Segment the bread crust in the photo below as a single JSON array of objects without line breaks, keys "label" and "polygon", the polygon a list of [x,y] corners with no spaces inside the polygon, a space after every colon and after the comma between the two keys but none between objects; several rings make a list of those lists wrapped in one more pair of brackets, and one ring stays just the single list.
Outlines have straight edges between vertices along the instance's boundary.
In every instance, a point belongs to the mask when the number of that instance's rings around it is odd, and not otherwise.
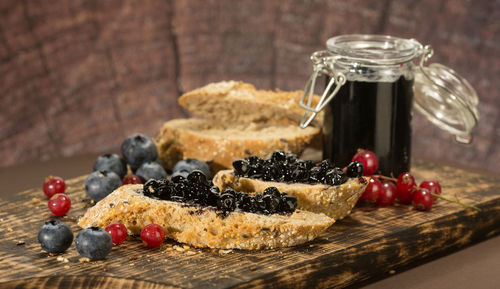
[{"label": "bread crust", "polygon": [[321,184],[316,184],[286,183],[265,181],[235,176],[232,170],[224,170],[218,172],[213,179],[214,184],[222,190],[228,187],[230,187],[238,191],[247,192],[262,192],[269,187],[276,187],[279,191],[298,197],[298,209],[319,213],[323,213],[336,220],[340,220],[350,213],[352,209],[364,191],[368,183],[367,178],[363,177],[364,181],[361,181],[357,178],[351,178],[344,184],[337,186],[332,186]]},{"label": "bread crust", "polygon": [[[233,161],[252,155],[264,157],[276,150],[282,150],[299,155],[319,132],[319,128],[309,127],[303,130],[294,125],[271,126],[263,125],[239,125],[229,126],[213,121],[190,118],[192,119],[176,119],[166,122],[155,139],[160,158],[167,169],[171,169],[180,160],[188,158],[195,158],[209,163],[213,171],[223,169],[232,168]],[[235,135],[237,131],[240,135]]]},{"label": "bread crust", "polygon": [[[193,114],[222,122],[235,123],[245,123],[258,122],[271,124],[275,123],[284,124],[292,124],[297,125],[304,115],[305,110],[299,106],[299,101],[303,94],[302,90],[293,91],[269,90],[257,90],[253,85],[235,80],[212,83],[186,93],[179,98],[179,104]],[[321,129],[323,121],[323,113],[319,113],[310,125]],[[317,104],[321,97],[314,95],[312,102],[313,106]]]},{"label": "bread crust", "polygon": [[192,206],[182,203],[153,199],[145,196],[141,193],[142,185],[125,185],[116,190],[87,211],[83,217],[79,220],[78,225],[83,228],[94,226],[104,227],[114,222],[122,222],[131,234],[139,234],[144,226],[153,223],[160,225],[165,231],[167,237],[194,247],[204,247],[226,249],[242,249],[247,250],[288,247],[298,245],[314,239],[328,228],[335,221],[324,215],[298,210],[289,215],[262,215],[244,212],[232,212],[224,217],[213,208]]}]

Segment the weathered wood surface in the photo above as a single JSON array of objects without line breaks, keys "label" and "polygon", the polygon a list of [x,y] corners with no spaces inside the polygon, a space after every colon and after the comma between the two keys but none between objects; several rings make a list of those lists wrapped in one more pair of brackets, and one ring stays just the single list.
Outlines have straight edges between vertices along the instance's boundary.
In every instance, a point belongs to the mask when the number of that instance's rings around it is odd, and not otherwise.
[{"label": "weathered wood surface", "polygon": [[[323,235],[315,241],[299,247],[251,252],[241,251],[224,251],[189,248],[185,251],[182,245],[168,240],[160,249],[148,249],[138,239],[133,237],[113,249],[106,260],[87,263],[79,262],[79,257],[73,246],[64,255],[50,256],[42,251],[37,241],[37,233],[43,222],[51,218],[43,193],[38,188],[23,192],[9,200],[0,200],[0,288],[62,288],[70,286],[74,288],[229,288],[286,288],[343,287],[387,275],[389,271],[412,265],[435,255],[449,252],[500,233],[500,178],[473,173],[450,167],[417,162],[412,172],[419,181],[430,177],[439,179],[444,189],[443,195],[455,197],[481,208],[480,212],[465,210],[454,204],[440,201],[428,212],[418,212],[407,206],[394,206],[387,208],[364,206],[355,209],[351,215],[335,224]],[[67,217],[59,218],[72,226],[76,235],[78,229],[74,221],[85,212],[83,185],[84,177],[68,180],[68,194],[73,201],[73,206]],[[33,198],[41,199],[41,203],[34,202]],[[25,244],[18,245],[19,240]]]},{"label": "weathered wood surface", "polygon": [[193,0],[178,1],[156,0],[128,0],[122,1],[74,0],[36,1],[2,0],[0,4],[0,167],[33,159],[115,150],[126,135],[138,131],[154,135],[164,120],[184,116],[176,101],[180,93],[214,81],[228,79],[245,80],[262,88],[301,89],[311,71],[308,58],[313,51],[323,49],[325,41],[331,36],[350,33],[380,33],[416,39],[435,48],[433,60],[452,67],[470,81],[479,93],[481,121],[475,132],[475,143],[471,146],[456,145],[449,134],[442,132],[419,114],[415,114],[413,146],[414,155],[449,160],[500,171],[500,117],[500,98],[497,78],[500,71],[500,5],[498,1],[485,0],[413,1],[291,0],[275,1],[257,0],[235,1],[227,0],[215,1]]}]

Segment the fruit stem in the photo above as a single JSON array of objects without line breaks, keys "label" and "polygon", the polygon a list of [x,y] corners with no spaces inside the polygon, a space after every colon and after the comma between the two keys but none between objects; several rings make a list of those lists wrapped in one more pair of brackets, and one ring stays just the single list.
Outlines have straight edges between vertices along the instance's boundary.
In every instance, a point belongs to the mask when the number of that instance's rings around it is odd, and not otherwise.
[{"label": "fruit stem", "polygon": [[[438,194],[431,193],[433,197],[437,198],[453,203],[455,203],[462,206],[466,208],[470,208],[476,210],[476,211],[480,211],[480,208],[477,207],[472,205],[461,202],[462,201],[452,199]],[[385,180],[389,180],[395,182],[397,182],[397,179],[393,177],[389,177],[381,175],[374,175],[374,177]],[[415,189],[418,189],[417,185],[416,187],[415,185]]]},{"label": "fruit stem", "polygon": [[392,177],[389,177],[381,175],[374,175],[372,176],[380,179],[394,181],[392,182],[397,182],[397,179]]},{"label": "fruit stem", "polygon": [[458,204],[464,207],[473,209],[477,211],[481,211],[480,208],[477,207],[472,205],[467,204],[457,200],[454,200],[450,198],[437,194],[431,193],[433,197],[434,197],[450,202]]}]

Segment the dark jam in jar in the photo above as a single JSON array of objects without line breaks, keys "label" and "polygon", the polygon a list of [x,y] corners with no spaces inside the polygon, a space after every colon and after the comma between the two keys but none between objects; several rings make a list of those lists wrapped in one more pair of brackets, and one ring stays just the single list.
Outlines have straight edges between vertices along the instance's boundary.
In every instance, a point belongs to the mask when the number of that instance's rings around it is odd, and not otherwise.
[{"label": "dark jam in jar", "polygon": [[323,129],[324,135],[323,158],[329,158],[338,166],[347,166],[356,152],[358,148],[371,150],[378,156],[379,162],[378,171],[387,176],[393,174],[397,177],[401,172],[408,171],[410,167],[411,126],[413,93],[413,80],[409,80],[401,76],[396,82],[380,82],[346,81],[337,94],[326,107],[325,117]]}]

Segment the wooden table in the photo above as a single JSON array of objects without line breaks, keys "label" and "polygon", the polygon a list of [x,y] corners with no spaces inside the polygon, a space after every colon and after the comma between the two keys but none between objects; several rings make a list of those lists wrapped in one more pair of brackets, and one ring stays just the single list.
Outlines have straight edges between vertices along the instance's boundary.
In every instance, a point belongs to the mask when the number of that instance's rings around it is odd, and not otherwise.
[{"label": "wooden table", "polygon": [[[45,175],[54,174],[67,178],[88,172],[95,156],[30,164],[0,170],[0,182],[8,185],[0,191],[0,287],[39,288],[73,287],[78,288],[220,288],[233,287],[242,288],[265,287],[325,287],[416,288],[437,288],[499,288],[500,237],[495,237],[500,231],[500,177],[485,173],[475,173],[450,166],[437,165],[429,162],[416,161],[412,172],[418,181],[431,177],[439,179],[443,187],[443,194],[476,205],[482,209],[478,212],[440,201],[428,212],[417,212],[407,206],[393,206],[385,209],[366,206],[355,209],[351,215],[333,226],[317,240],[299,247],[257,252],[227,251],[188,248],[169,240],[159,249],[146,249],[136,237],[114,248],[105,261],[81,262],[73,246],[63,255],[50,256],[42,251],[36,239],[37,232],[44,221],[52,218],[40,187]],[[82,184],[84,177],[69,179],[67,192],[73,202],[72,211],[60,220],[67,222],[77,234],[78,229],[74,221],[82,215],[87,205]],[[477,266],[471,269],[479,274],[460,283],[460,270],[467,263]],[[490,238],[490,240],[445,257],[449,253]],[[418,265],[418,267],[392,277],[387,277]],[[20,193],[14,193],[30,187],[37,187]],[[472,251],[476,256],[466,255]],[[429,272],[434,269],[443,272]]]}]

